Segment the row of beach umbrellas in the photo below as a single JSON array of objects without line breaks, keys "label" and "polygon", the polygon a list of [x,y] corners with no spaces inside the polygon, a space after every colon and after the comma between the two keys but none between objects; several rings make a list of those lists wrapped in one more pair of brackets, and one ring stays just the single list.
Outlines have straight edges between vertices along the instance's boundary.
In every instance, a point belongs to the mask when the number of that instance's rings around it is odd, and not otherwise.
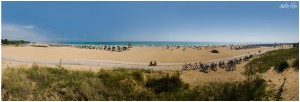
[{"label": "row of beach umbrellas", "polygon": [[128,50],[133,47],[129,46],[125,46],[113,45],[74,45],[73,47],[77,48],[88,49],[97,49],[102,50],[117,51],[123,51]]}]

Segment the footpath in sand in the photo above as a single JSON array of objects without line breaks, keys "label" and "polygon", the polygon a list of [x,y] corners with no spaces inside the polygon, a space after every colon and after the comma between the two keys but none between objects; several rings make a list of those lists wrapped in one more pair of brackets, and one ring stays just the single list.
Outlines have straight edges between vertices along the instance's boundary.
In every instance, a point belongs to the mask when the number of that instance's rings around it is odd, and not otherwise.
[{"label": "footpath in sand", "polygon": [[[283,91],[282,95],[283,101],[296,100],[298,101],[299,99],[299,72],[295,70],[296,69],[290,67],[285,70],[285,71],[281,73],[277,73],[274,69],[274,67],[273,67],[265,73],[261,74],[262,76],[267,82],[269,86],[269,87],[277,89],[276,91],[276,93],[282,84],[283,84],[285,78],[286,80],[286,81],[283,87]],[[289,65],[291,66],[294,59],[292,60],[288,60]]]}]

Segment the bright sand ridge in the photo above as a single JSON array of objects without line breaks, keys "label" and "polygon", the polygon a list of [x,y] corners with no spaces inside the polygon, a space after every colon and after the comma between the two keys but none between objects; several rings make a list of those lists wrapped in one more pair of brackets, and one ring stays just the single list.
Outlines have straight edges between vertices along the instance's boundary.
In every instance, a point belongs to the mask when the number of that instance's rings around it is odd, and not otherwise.
[{"label": "bright sand ridge", "polygon": [[206,49],[202,46],[202,50],[198,50],[191,48],[187,48],[186,51],[183,51],[183,47],[177,49],[174,47],[169,48],[171,49],[166,49],[166,47],[134,47],[129,50],[130,51],[116,52],[100,50],[84,49],[65,47],[50,47],[46,48],[34,47],[2,47],[2,57],[12,57],[29,59],[38,60],[61,60],[59,59],[68,60],[72,60],[76,59],[85,60],[105,60],[112,61],[131,62],[144,63],[148,63],[155,60],[159,63],[181,63],[197,61],[203,61],[219,59],[231,57],[251,53],[256,52],[256,53],[260,50],[264,50],[273,49],[273,47],[264,47],[252,49],[240,50],[230,50],[229,46],[225,47],[220,47],[216,48],[221,53],[210,53],[211,49]]}]

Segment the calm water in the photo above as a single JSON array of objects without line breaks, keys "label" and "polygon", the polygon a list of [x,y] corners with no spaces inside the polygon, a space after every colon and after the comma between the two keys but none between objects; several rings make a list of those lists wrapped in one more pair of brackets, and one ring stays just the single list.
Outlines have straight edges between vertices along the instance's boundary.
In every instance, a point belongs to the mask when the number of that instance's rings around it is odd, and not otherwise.
[{"label": "calm water", "polygon": [[[273,43],[267,43],[251,42],[244,42],[240,43],[234,42],[149,42],[151,41],[146,42],[138,41],[140,42],[136,41],[130,43],[134,46],[138,46],[142,45],[147,46],[151,45],[154,46],[167,46],[165,45],[173,46],[177,45],[178,46],[198,46],[215,45],[244,45],[249,44],[253,45],[258,44],[275,44]],[[128,42],[57,42],[60,44],[77,44],[94,45],[128,45]]]}]

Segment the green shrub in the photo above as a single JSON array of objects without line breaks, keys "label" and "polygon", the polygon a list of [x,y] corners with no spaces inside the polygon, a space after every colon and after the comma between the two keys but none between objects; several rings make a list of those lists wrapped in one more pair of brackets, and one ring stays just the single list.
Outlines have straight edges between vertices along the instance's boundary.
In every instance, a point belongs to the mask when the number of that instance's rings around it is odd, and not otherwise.
[{"label": "green shrub", "polygon": [[119,73],[112,73],[106,72],[104,73],[100,73],[98,76],[99,79],[101,79],[104,85],[111,88],[113,87],[114,88],[119,87],[120,84],[119,84],[121,80],[125,79],[125,76]]},{"label": "green shrub", "polygon": [[134,79],[141,82],[144,81],[142,73],[137,71],[133,71],[135,72],[132,72],[132,75]]},{"label": "green shrub", "polygon": [[277,72],[283,72],[285,69],[289,67],[288,63],[286,61],[282,61],[282,62],[276,64],[274,68]]},{"label": "green shrub", "polygon": [[247,67],[251,66],[251,70],[253,70],[256,74],[256,72],[261,73],[263,73],[269,70],[272,66],[276,65],[279,66],[278,64],[283,62],[284,61],[291,59],[296,58],[299,56],[299,49],[295,48],[291,48],[289,49],[283,49],[271,51],[263,54],[252,60],[245,65],[245,67]]},{"label": "green shrub", "polygon": [[145,86],[148,88],[149,88],[153,89],[155,93],[168,92],[175,92],[179,90],[179,89],[183,87],[183,88],[187,89],[188,87],[188,85],[184,84],[180,78],[178,77],[180,76],[172,76],[168,75],[159,79],[157,79],[153,78],[148,80]]},{"label": "green shrub", "polygon": [[210,51],[212,52],[210,53],[219,53],[219,51],[214,49]]},{"label": "green shrub", "polygon": [[151,69],[146,69],[145,72],[147,73],[151,73]]}]

